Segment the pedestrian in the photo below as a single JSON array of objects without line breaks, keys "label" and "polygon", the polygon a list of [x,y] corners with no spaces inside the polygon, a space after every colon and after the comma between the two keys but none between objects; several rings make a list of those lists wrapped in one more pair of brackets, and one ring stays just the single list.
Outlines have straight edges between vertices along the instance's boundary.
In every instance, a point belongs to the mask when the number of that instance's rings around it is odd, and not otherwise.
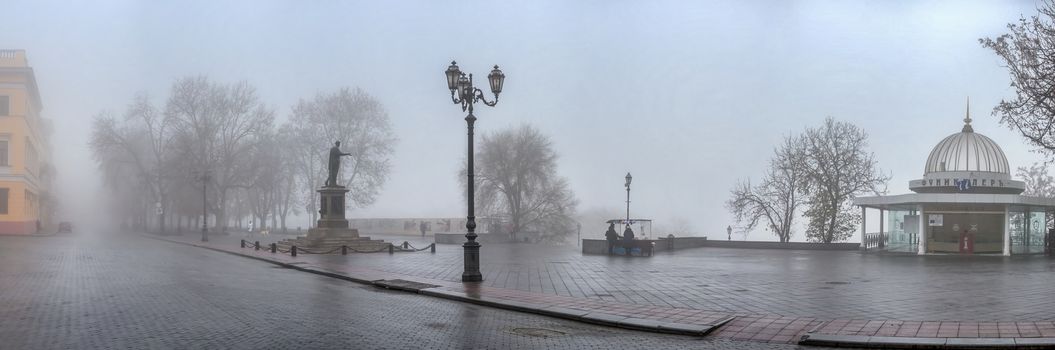
[{"label": "pedestrian", "polygon": [[419,229],[422,237],[425,237],[426,231],[426,225],[424,220],[422,220],[419,225]]},{"label": "pedestrian", "polygon": [[624,248],[626,249],[626,255],[632,255],[633,242],[635,235],[630,225],[627,224],[623,233]]},{"label": "pedestrian", "polygon": [[727,226],[727,241],[731,241],[731,234],[732,230],[731,225],[729,226]]},{"label": "pedestrian", "polygon": [[614,254],[614,248],[616,244],[619,237],[617,233],[614,228],[614,223],[610,223],[609,227],[605,233],[605,235],[608,245],[608,255]]}]

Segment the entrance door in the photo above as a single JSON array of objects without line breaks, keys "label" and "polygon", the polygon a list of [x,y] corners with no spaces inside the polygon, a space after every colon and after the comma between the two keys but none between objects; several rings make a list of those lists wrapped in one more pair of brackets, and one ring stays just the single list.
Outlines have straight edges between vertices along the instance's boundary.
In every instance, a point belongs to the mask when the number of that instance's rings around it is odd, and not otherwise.
[{"label": "entrance door", "polygon": [[[993,254],[1002,253],[1004,217],[1003,213],[977,211],[975,212],[932,212],[944,216],[940,223],[926,226],[927,231],[927,253]],[[931,215],[932,211],[926,214]]]},{"label": "entrance door", "polygon": [[962,254],[973,254],[974,250],[974,234],[971,233],[965,230],[960,234],[959,247],[959,252]]}]

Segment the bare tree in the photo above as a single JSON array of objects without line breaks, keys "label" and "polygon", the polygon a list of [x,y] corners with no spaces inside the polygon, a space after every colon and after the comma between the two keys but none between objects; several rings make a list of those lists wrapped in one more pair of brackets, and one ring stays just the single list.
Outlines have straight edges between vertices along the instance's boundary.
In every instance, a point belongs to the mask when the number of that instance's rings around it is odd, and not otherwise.
[{"label": "bare tree", "polygon": [[807,237],[811,241],[829,243],[845,240],[851,236],[854,229],[861,219],[859,213],[852,208],[852,199],[858,195],[871,192],[877,194],[886,193],[886,183],[891,177],[878,172],[873,154],[866,151],[867,145],[867,133],[854,125],[846,122],[838,122],[829,116],[820,127],[807,129],[802,137],[803,147],[802,167],[804,172],[800,186],[809,199],[808,208],[803,215],[808,218]]},{"label": "bare tree", "polygon": [[[1050,198],[1055,197],[1055,178],[1048,173],[1048,163],[1035,163],[1028,167],[1018,167],[1016,175],[1025,182],[1025,188],[1024,195]],[[1047,225],[1044,227],[1052,227],[1055,222],[1055,215],[1048,211],[1045,216]]]},{"label": "bare tree", "polygon": [[793,234],[793,223],[798,208],[806,202],[801,192],[804,171],[801,166],[804,159],[801,138],[786,137],[783,145],[775,150],[774,155],[759,185],[753,187],[750,181],[739,182],[732,192],[732,198],[726,202],[726,207],[733,213],[738,225],[748,232],[762,222],[783,242],[788,242]]},{"label": "bare tree", "polygon": [[257,143],[251,154],[251,163],[250,168],[255,170],[248,174],[251,181],[245,192],[251,214],[259,224],[259,229],[264,229],[269,218],[271,222],[271,229],[279,228],[286,229],[286,217],[295,211],[294,207],[296,203],[296,166],[291,142],[297,141],[287,134],[269,133],[262,142]]},{"label": "bare tree", "polygon": [[276,138],[276,143],[278,146],[276,150],[278,163],[275,169],[275,181],[272,188],[275,197],[274,204],[275,206],[273,220],[277,218],[278,223],[271,226],[281,228],[283,232],[287,231],[287,219],[290,214],[295,215],[299,213],[296,203],[298,203],[297,198],[298,191],[297,182],[297,156],[295,143],[299,141],[293,138],[291,133],[281,133]]},{"label": "bare tree", "polygon": [[[578,202],[570,188],[568,181],[557,174],[556,154],[549,139],[532,126],[524,125],[517,128],[500,131],[484,136],[476,156],[477,199],[482,213],[505,215],[510,219],[512,240],[517,240],[517,234],[531,230],[541,233],[544,240],[562,241],[575,230],[575,222],[573,218]],[[463,167],[460,178],[465,179],[465,171]],[[462,179],[462,186],[467,185]]]},{"label": "bare tree", "polygon": [[251,159],[250,169],[258,169],[248,174],[250,181],[246,194],[251,215],[258,224],[259,229],[264,229],[267,220],[275,215],[274,211],[278,197],[275,188],[281,181],[281,173],[287,165],[281,163],[282,158],[279,152],[279,146],[274,135],[269,133],[265,140],[256,144],[250,155]]},{"label": "bare tree", "polygon": [[260,102],[254,89],[244,82],[228,85],[214,83],[202,76],[179,79],[173,84],[165,112],[167,116],[173,120],[176,131],[176,148],[181,151],[188,164],[184,164],[183,169],[209,173],[209,188],[213,189],[215,197],[211,204],[216,217],[216,223],[221,227],[227,223],[228,198],[234,190],[247,188],[251,180],[249,172],[261,170],[252,168],[250,152],[273,125],[274,113]]},{"label": "bare tree", "polygon": [[983,38],[979,40],[983,47],[993,50],[1003,61],[1009,72],[1011,80],[1010,86],[1015,89],[1015,98],[1001,101],[993,110],[993,114],[1001,116],[1001,123],[1019,131],[1028,142],[1050,156],[1055,155],[1055,3],[1046,0],[1038,9],[1039,14],[1029,18],[1021,17],[1017,23],[1008,23],[1009,32],[995,38]]},{"label": "bare tree", "polygon": [[124,130],[119,125],[117,119],[107,112],[103,112],[93,117],[92,137],[90,144],[94,158],[98,162],[103,179],[103,184],[110,192],[116,206],[114,210],[123,226],[130,223],[137,226],[142,218],[143,196],[136,194],[134,183],[130,183],[129,179],[140,179],[139,173],[128,153],[123,151],[117,135],[124,135]]},{"label": "bare tree", "polygon": [[[173,186],[170,172],[176,166],[172,163],[170,147],[172,140],[171,121],[159,112],[151,103],[145,94],[139,94],[133,99],[122,119],[118,120],[111,115],[104,113],[98,114],[95,118],[90,145],[96,158],[104,168],[109,166],[111,171],[116,170],[117,162],[128,167],[153,202],[146,206],[141,206],[137,209],[149,208],[154,211],[155,203],[170,208],[168,197],[170,191]],[[160,232],[164,232],[165,211],[159,211],[156,220]],[[127,186],[127,183],[112,183],[118,186]]]},{"label": "bare tree", "polygon": [[352,155],[342,160],[338,183],[349,188],[348,203],[362,208],[374,202],[390,171],[390,157],[398,140],[392,130],[388,115],[381,103],[361,89],[343,88],[333,93],[320,93],[310,100],[302,100],[293,108],[289,128],[293,135],[298,135],[297,142],[289,145],[293,150],[304,203],[313,223],[317,214],[315,189],[319,188],[326,172],[325,152],[337,141],[341,141],[341,149]]},{"label": "bare tree", "polygon": [[1055,178],[1048,173],[1047,168],[1047,164],[1043,163],[1035,163],[1028,167],[1020,167],[1017,169],[1016,176],[1022,179],[1025,183],[1025,188],[1024,195],[1050,198],[1055,197]]}]

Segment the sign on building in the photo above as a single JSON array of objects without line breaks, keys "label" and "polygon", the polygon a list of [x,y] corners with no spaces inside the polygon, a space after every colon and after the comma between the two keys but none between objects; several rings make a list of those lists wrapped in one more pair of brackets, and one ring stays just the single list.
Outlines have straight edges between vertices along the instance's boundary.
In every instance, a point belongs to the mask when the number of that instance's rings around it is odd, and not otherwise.
[{"label": "sign on building", "polygon": [[928,222],[929,226],[943,226],[943,215],[941,214],[929,214],[928,217]]}]

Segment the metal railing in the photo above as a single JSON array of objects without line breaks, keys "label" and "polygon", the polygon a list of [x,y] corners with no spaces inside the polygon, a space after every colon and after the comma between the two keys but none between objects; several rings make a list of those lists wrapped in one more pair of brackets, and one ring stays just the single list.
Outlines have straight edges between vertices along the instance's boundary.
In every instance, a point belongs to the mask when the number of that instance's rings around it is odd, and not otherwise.
[{"label": "metal railing", "polygon": [[878,249],[885,249],[887,235],[882,232],[876,232],[874,233],[866,233],[862,241],[862,245],[863,249],[867,250]]}]

